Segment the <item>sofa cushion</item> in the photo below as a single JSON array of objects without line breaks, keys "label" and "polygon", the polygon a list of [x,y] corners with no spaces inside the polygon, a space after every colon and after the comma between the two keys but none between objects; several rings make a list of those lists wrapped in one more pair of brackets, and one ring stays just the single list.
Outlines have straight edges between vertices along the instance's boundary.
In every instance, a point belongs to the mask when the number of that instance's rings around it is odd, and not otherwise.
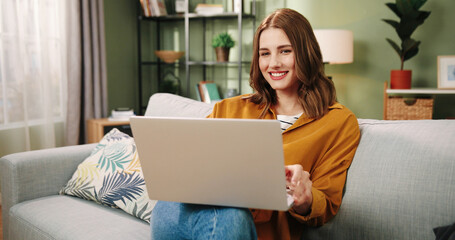
[{"label": "sofa cushion", "polygon": [[115,209],[74,197],[61,195],[54,195],[23,202],[17,204],[10,209],[10,235],[9,239],[32,239],[36,240],[47,239],[82,239],[91,240],[108,239],[112,240],[117,239],[150,239],[150,231],[149,224],[126,213],[119,209]]},{"label": "sofa cushion", "polygon": [[333,220],[318,229],[307,228],[305,232],[305,239],[435,239],[433,228],[452,224],[455,219],[455,171],[455,121],[443,120],[395,121],[367,120],[359,120],[361,139],[351,166],[348,171],[345,192],[340,210]]},{"label": "sofa cushion", "polygon": [[149,199],[148,196],[143,175],[135,145],[134,139],[114,128],[108,133],[103,138],[88,157],[80,164],[67,184],[60,192],[60,193],[79,197],[112,207],[119,208],[136,217],[149,222],[151,212],[156,202]]},{"label": "sofa cushion", "polygon": [[191,99],[183,97],[176,95],[164,93],[157,93],[150,97],[145,114],[145,116],[155,116],[178,117],[184,117],[203,118],[207,116],[211,113],[214,104],[209,104]]}]

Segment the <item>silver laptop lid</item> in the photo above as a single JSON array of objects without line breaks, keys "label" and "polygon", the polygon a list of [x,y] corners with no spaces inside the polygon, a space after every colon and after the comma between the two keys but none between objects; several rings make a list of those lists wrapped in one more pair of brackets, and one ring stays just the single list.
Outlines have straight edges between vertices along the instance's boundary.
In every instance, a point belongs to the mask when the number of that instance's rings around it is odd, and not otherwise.
[{"label": "silver laptop lid", "polygon": [[215,119],[146,117],[136,116],[130,119],[131,125],[150,199],[188,203],[266,209],[286,211],[289,207],[286,192],[282,137],[279,122],[275,120]]}]

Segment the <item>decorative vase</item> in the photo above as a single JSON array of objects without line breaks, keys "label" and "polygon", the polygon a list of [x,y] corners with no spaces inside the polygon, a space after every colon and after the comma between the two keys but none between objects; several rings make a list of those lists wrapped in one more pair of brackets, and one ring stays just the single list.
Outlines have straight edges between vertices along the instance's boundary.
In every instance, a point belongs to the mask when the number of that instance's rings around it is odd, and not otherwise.
[{"label": "decorative vase", "polygon": [[410,89],[411,87],[412,71],[410,70],[391,70],[390,81],[391,89]]},{"label": "decorative vase", "polygon": [[215,48],[216,52],[217,62],[225,62],[229,61],[229,56],[230,48],[221,47],[217,47]]}]

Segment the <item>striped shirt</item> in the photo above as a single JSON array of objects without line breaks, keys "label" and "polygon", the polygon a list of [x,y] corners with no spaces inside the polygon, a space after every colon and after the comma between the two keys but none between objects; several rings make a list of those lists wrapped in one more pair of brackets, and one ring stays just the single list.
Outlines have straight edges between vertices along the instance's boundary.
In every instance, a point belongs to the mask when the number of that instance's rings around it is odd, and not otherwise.
[{"label": "striped shirt", "polygon": [[277,119],[280,123],[282,131],[283,132],[295,123],[297,120],[302,114],[302,113],[292,116],[284,115],[277,115]]}]

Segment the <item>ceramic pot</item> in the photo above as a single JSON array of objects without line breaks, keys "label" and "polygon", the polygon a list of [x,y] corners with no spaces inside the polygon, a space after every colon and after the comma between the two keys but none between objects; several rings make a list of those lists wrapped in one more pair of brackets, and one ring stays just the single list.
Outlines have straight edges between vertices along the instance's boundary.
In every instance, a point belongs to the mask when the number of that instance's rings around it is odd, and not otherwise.
[{"label": "ceramic pot", "polygon": [[410,70],[391,70],[390,81],[391,90],[392,89],[410,89],[411,87],[412,71]]},{"label": "ceramic pot", "polygon": [[217,47],[215,48],[216,52],[217,62],[228,62],[229,60],[229,56],[230,48],[221,47]]}]

